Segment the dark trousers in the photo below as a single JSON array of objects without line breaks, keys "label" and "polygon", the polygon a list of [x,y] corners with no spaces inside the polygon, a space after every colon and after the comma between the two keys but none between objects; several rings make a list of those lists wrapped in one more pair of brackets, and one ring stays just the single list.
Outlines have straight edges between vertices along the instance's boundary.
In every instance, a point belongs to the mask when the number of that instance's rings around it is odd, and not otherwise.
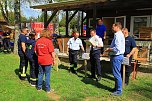
[{"label": "dark trousers", "polygon": [[[125,84],[129,85],[127,84],[129,84],[129,79],[131,72],[132,68],[131,64],[132,58],[131,56],[129,59],[129,65],[126,65],[125,68]],[[121,77],[123,77],[123,65],[121,68]]]},{"label": "dark trousers", "polygon": [[91,70],[91,74],[94,78],[95,76],[96,72],[98,76],[101,76],[101,70],[100,57],[101,50],[99,49],[97,50],[93,50],[95,51],[91,50],[90,52],[90,56]]},{"label": "dark trousers", "polygon": [[25,79],[26,77],[26,73],[28,65],[28,60],[25,54],[19,54],[20,60],[19,72],[20,76],[19,74],[20,79]]},{"label": "dark trousers", "polygon": [[36,85],[37,80],[38,76],[38,64],[37,57],[35,56],[31,59],[29,59],[30,67],[30,83],[34,85]]},{"label": "dark trousers", "polygon": [[69,53],[69,61],[72,66],[73,64],[73,68],[76,68],[77,66],[77,62],[78,62],[77,58],[78,52],[77,50],[71,50],[70,48]]},{"label": "dark trousers", "polygon": [[4,51],[9,51],[10,47],[10,39],[4,39],[3,42],[4,47]]}]

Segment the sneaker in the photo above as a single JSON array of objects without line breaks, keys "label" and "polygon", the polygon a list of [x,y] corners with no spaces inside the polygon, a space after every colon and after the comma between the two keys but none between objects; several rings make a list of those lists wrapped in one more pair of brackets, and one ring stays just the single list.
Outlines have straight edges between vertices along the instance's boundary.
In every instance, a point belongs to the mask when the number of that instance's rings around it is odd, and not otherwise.
[{"label": "sneaker", "polygon": [[37,86],[37,91],[41,91],[42,89],[43,88],[38,88]]},{"label": "sneaker", "polygon": [[53,89],[46,91],[46,93],[49,93],[54,92],[54,89]]},{"label": "sneaker", "polygon": [[121,96],[122,94],[122,92],[118,91],[116,91],[112,93],[111,96]]},{"label": "sneaker", "polygon": [[101,76],[98,76],[96,80],[96,81],[100,81],[101,80]]}]

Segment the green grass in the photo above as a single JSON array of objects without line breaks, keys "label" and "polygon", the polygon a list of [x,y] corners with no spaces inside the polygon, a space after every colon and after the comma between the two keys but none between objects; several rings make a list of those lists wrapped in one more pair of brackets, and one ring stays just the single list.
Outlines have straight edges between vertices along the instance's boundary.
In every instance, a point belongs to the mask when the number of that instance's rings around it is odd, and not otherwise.
[{"label": "green grass", "polygon": [[[85,74],[79,73],[79,76],[74,75],[70,73],[62,66],[62,69],[59,69],[58,73],[55,69],[52,70],[51,81],[51,87],[56,91],[52,94],[47,94],[43,91],[38,92],[35,88],[30,86],[28,82],[29,81],[21,81],[18,79],[17,72],[18,67],[19,63],[19,59],[18,56],[11,54],[4,54],[0,53],[0,101],[50,101],[59,99],[61,101],[123,101],[148,101],[152,100],[152,67],[141,68],[139,71],[137,79],[133,81],[131,79],[130,81],[130,85],[124,88],[123,93],[123,95],[119,97],[112,97],[108,95],[111,93],[110,90],[114,85],[113,76],[110,74],[106,74],[99,83],[93,80],[86,78],[85,80],[84,75]],[[64,64],[65,66],[69,66],[65,63]]]}]

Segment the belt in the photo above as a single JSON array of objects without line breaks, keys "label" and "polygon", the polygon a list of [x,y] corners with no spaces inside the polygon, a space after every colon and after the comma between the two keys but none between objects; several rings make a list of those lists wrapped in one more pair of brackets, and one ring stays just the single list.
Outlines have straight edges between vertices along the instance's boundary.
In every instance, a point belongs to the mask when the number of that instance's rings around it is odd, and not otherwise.
[{"label": "belt", "polygon": [[114,57],[115,56],[117,56],[123,55],[125,54],[121,54],[117,55],[109,55]]}]

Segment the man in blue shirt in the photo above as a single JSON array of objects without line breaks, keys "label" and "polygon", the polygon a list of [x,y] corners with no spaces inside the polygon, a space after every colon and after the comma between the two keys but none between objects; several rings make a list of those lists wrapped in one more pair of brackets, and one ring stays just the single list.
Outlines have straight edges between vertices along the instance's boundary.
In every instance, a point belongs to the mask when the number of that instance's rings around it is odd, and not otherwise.
[{"label": "man in blue shirt", "polygon": [[[126,71],[125,72],[125,85],[128,85],[129,81],[129,77],[131,72],[132,66],[131,68],[132,55],[135,53],[136,49],[136,44],[134,39],[130,36],[129,37],[128,29],[127,28],[123,28],[122,31],[125,37],[125,51],[124,56],[129,58],[129,67],[127,64],[125,67]],[[123,75],[123,68],[121,71]]]},{"label": "man in blue shirt", "polygon": [[[106,38],[106,27],[103,23],[103,20],[101,19],[99,19],[98,22],[96,29],[96,33],[100,38],[101,36],[103,43]],[[102,46],[101,48],[101,54],[103,54],[103,52],[104,48]]]},{"label": "man in blue shirt", "polygon": [[24,27],[26,28],[22,28],[21,33],[19,36],[18,43],[18,54],[20,58],[19,74],[19,76],[21,80],[25,80],[26,78],[26,72],[28,64],[28,62],[27,58],[25,54],[26,46],[25,44],[27,40],[26,35],[28,32],[28,28]]},{"label": "man in blue shirt", "polygon": [[75,74],[77,74],[75,68],[77,68],[77,58],[78,52],[81,48],[83,52],[84,50],[84,48],[82,42],[80,38],[77,37],[79,37],[79,33],[77,32],[75,32],[74,35],[74,37],[70,38],[67,44],[67,52],[69,55],[69,59],[71,67],[70,66],[70,71]]},{"label": "man in blue shirt", "polygon": [[122,65],[125,49],[125,38],[121,30],[122,26],[121,23],[118,22],[114,24],[113,25],[112,27],[113,29],[116,33],[115,32],[114,37],[110,46],[110,48],[108,48],[104,51],[109,52],[111,65],[112,65],[112,69],[115,80],[115,88],[116,88],[114,92],[110,95],[115,96],[123,95],[122,94],[122,84],[121,69],[121,63]]}]

